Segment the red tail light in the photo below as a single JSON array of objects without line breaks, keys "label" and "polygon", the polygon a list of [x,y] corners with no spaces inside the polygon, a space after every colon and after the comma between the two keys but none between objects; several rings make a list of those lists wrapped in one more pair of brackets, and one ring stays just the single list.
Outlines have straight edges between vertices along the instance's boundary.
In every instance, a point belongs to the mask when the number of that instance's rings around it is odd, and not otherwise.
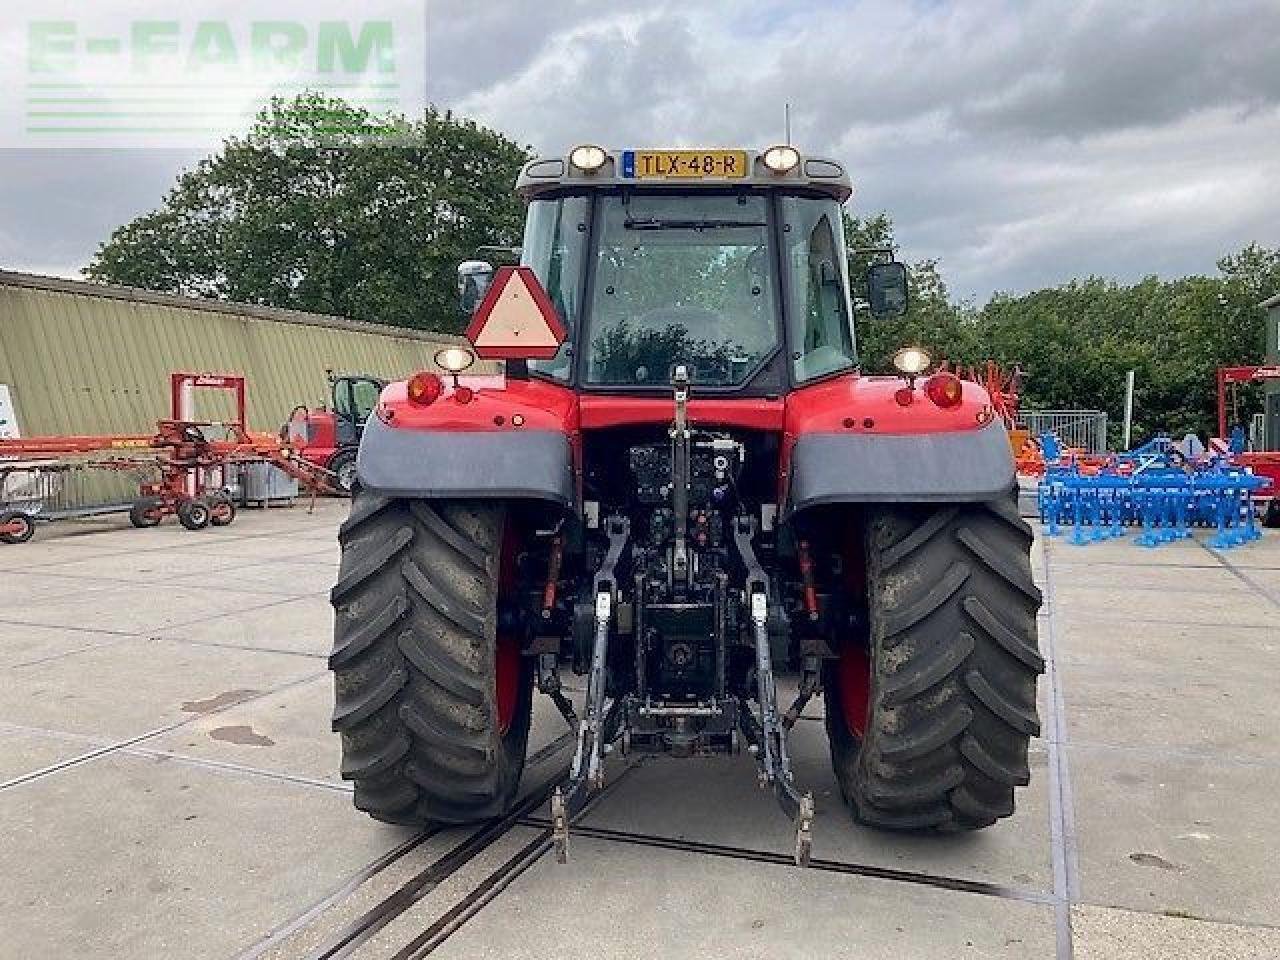
[{"label": "red tail light", "polygon": [[435,402],[440,396],[443,390],[443,381],[437,374],[429,372],[419,372],[410,378],[407,384],[407,396],[410,402],[422,406],[426,406]]},{"label": "red tail light", "polygon": [[949,372],[937,373],[925,382],[925,393],[934,404],[941,408],[948,409],[956,407],[961,403],[963,390],[961,380]]}]

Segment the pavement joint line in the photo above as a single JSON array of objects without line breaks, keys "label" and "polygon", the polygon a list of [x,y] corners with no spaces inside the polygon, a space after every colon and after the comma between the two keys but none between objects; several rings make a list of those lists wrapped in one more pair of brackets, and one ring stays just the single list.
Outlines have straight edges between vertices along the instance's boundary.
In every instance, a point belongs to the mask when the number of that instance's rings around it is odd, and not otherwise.
[{"label": "pavement joint line", "polygon": [[1280,600],[1268,589],[1255,581],[1233,563],[1220,551],[1211,547],[1206,543],[1199,543],[1202,547],[1218,560],[1223,567],[1274,607],[1280,609]]},{"label": "pavement joint line", "polygon": [[1271,931],[1280,930],[1280,923],[1269,923],[1262,921],[1250,921],[1234,919],[1225,919],[1199,915],[1190,915],[1145,909],[1138,907],[1085,900],[1075,902],[1075,906],[1084,906],[1115,911],[1141,916],[1149,916],[1166,920],[1185,920],[1194,922],[1215,924],[1249,930]]},{"label": "pavement joint line", "polygon": [[[1074,819],[1066,765],[1065,723],[1063,717],[1064,706],[1055,659],[1054,617],[1050,616],[1045,627],[1045,678],[1049,685],[1048,710],[1051,736],[1045,741],[1048,755],[1050,814],[1050,845],[1053,879],[1056,955],[1057,960],[1074,960],[1074,951],[1071,924],[1071,902],[1078,893],[1078,863],[1075,858]],[[1046,538],[1044,545],[1046,563],[1045,594],[1052,612],[1053,582],[1049,543]]]},{"label": "pavement joint line", "polygon": [[[259,604],[253,604],[210,614],[190,620],[158,627],[150,627],[135,631],[125,631],[99,627],[86,627],[57,623],[38,623],[0,618],[0,624],[68,630],[114,635],[123,637],[166,638],[160,637],[159,630],[175,630],[198,625],[221,618],[234,616],[239,614],[256,612],[276,606],[312,597],[327,596],[328,591],[318,591],[289,596],[276,595],[277,599]],[[186,589],[197,590],[192,587]]]},{"label": "pavement joint line", "polygon": [[[1144,616],[1140,618],[1128,617],[1109,617],[1090,614],[1079,619],[1086,621],[1110,624],[1126,624],[1134,626],[1150,625],[1223,628],[1232,629],[1250,629],[1275,630],[1275,623],[1247,623],[1193,620],[1177,618],[1159,618]],[[1074,622],[1080,622],[1073,617]]]},{"label": "pavement joint line", "polygon": [[100,627],[87,627],[72,625],[40,623],[0,618],[0,624],[5,625],[19,626],[87,633],[111,635],[123,639],[140,636],[135,632],[123,631]]},{"label": "pavement joint line", "polygon": [[113,646],[131,639],[129,635],[117,635],[113,634],[100,642],[87,645],[10,665],[8,669],[16,669],[40,665],[78,654],[107,647]]},{"label": "pavement joint line", "polygon": [[[1085,583],[1081,584],[1073,584],[1070,589],[1085,592],[1093,591],[1122,590],[1126,592],[1140,592],[1168,594],[1172,588],[1159,586],[1146,586],[1126,584],[1122,586],[1098,583],[1092,584]],[[1209,590],[1187,589],[1180,587],[1175,589],[1179,596],[1210,596],[1219,597],[1223,596],[1223,590]],[[1211,567],[1199,567],[1195,569],[1205,570],[1216,569]],[[1234,592],[1244,592],[1236,588]]]},{"label": "pavement joint line", "polygon": [[321,594],[307,593],[289,597],[284,597],[271,601],[214,613],[187,621],[167,625],[161,628],[151,628],[142,634],[149,636],[159,636],[157,630],[173,631],[195,626],[226,617],[230,617],[245,613],[252,613]]},{"label": "pavement joint line", "polygon": [[279,655],[296,656],[313,659],[328,660],[328,654],[313,653],[279,648],[253,646],[247,646],[217,641],[193,639],[188,637],[175,637],[160,635],[158,639],[175,642],[221,649],[275,654]]},{"label": "pavement joint line", "polygon": [[54,739],[61,739],[98,746],[109,746],[113,741],[89,735],[70,731],[64,731],[23,724],[17,724],[7,721],[0,721],[0,732],[30,734],[43,736]]},{"label": "pavement joint line", "polygon": [[351,785],[251,766],[232,762],[199,757],[174,751],[143,747],[129,747],[122,750],[124,754],[143,757],[162,758],[193,766],[232,772],[321,789],[344,794],[352,794],[354,789]]},{"label": "pavement joint line", "polygon": [[195,714],[189,717],[126,739],[110,743],[102,747],[19,776],[0,783],[0,791],[12,788],[87,762],[107,754],[118,751],[193,723],[202,717],[215,716],[238,706],[256,701],[293,688],[326,675],[326,670],[287,682],[277,687],[209,711]]},{"label": "pavement joint line", "polygon": [[[176,587],[180,589],[201,590],[209,590],[215,592],[229,592],[257,596],[266,596],[289,599],[303,599],[314,595],[314,591],[306,591],[299,593],[282,590],[273,590],[251,586],[243,586],[242,582],[222,581],[215,583],[196,583],[169,581],[164,585]],[[188,575],[194,577],[203,576],[203,574]],[[177,578],[181,580],[186,578]]]},{"label": "pavement joint line", "polygon": [[1078,751],[1115,752],[1126,753],[1157,758],[1171,758],[1186,762],[1200,761],[1215,766],[1251,769],[1280,769],[1280,759],[1253,758],[1239,755],[1224,755],[1210,751],[1173,745],[1154,747],[1124,744],[1110,744],[1093,741],[1074,741],[1069,744],[1070,749]]},{"label": "pavement joint line", "polygon": [[[160,634],[144,633],[131,634],[110,634],[108,638],[99,643],[84,646],[39,658],[14,664],[2,669],[14,670],[41,665],[69,657],[114,646],[129,640],[192,645],[250,653],[259,653],[327,660],[327,654],[315,654],[298,651],[221,643]],[[47,629],[72,630],[76,628],[58,627],[50,627]]]},{"label": "pavement joint line", "polygon": [[[67,573],[54,570],[37,568],[36,574],[25,571],[10,571],[15,573],[79,581],[99,582],[103,584],[102,589],[110,589],[116,585],[125,585],[140,587],[156,584],[167,584],[186,576],[196,576],[201,574],[185,574],[167,575],[142,580],[138,577],[128,578],[79,573]],[[238,569],[240,565],[233,564],[224,568],[215,568],[204,572],[211,573],[225,572],[232,569]],[[83,563],[83,560],[69,561],[69,563]]]}]

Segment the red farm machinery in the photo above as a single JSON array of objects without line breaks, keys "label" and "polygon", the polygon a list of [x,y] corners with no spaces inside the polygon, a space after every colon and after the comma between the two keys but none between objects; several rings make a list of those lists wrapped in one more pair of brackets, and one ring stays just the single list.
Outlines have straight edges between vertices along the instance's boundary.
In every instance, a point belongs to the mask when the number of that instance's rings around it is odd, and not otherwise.
[{"label": "red farm machinery", "polygon": [[[1262,416],[1263,430],[1259,445],[1264,449],[1248,449],[1247,431],[1239,427],[1241,435],[1238,450],[1230,450],[1233,462],[1249,469],[1256,475],[1268,478],[1271,482],[1270,487],[1260,499],[1266,503],[1264,524],[1269,527],[1280,527],[1280,390],[1267,393],[1266,407]],[[1220,367],[1217,371],[1217,439],[1226,449],[1231,447],[1231,424],[1240,422],[1239,390],[1241,386],[1280,383],[1280,365]]]},{"label": "red farm machinery", "polygon": [[[171,417],[157,421],[155,432],[117,435],[45,436],[0,440],[0,542],[20,543],[30,539],[37,522],[127,511],[134,527],[152,527],[173,514],[187,530],[231,524],[237,511],[227,489],[231,470],[242,464],[264,462],[288,473],[311,491],[331,492],[329,472],[313,466],[273,435],[249,433],[246,424],[246,383],[242,376],[195,373],[171,374]],[[136,499],[126,504],[88,505],[66,501],[65,492],[85,474],[106,471],[147,477],[139,483]],[[235,413],[230,421],[208,422],[192,419],[193,397],[196,390],[217,390],[232,394]]]},{"label": "red farm machinery", "polygon": [[304,459],[332,474],[334,486],[343,494],[350,494],[356,478],[356,455],[364,427],[375,406],[386,381],[369,375],[361,374],[334,374],[331,370],[328,374],[330,403],[317,408],[308,408],[305,404],[295,407],[282,431],[283,440]]},{"label": "red farm machinery", "polygon": [[[440,351],[439,368],[385,387],[359,445],[356,493],[342,530],[331,667],[337,682],[333,717],[356,807],[383,821],[413,824],[469,823],[504,814],[516,801],[536,691],[554,700],[576,738],[571,771],[549,798],[556,854],[567,859],[573,820],[603,785],[610,759],[628,753],[685,758],[742,753],[792,821],[796,862],[808,862],[815,802],[792,766],[790,734],[810,703],[822,698],[831,759],[844,802],[856,820],[879,828],[943,833],[983,828],[1013,813],[1016,789],[1029,781],[1028,741],[1038,733],[1036,616],[1041,599],[1030,569],[1031,529],[1018,517],[1013,459],[997,401],[983,384],[939,369],[924,349],[904,345],[889,376],[863,374],[855,347],[854,305],[886,318],[907,310],[906,269],[883,250],[865,277],[849,277],[841,208],[853,190],[841,164],[782,146],[763,151],[607,150],[592,146],[526,164],[516,187],[529,209],[518,268],[467,260],[458,271],[472,347]],[[465,375],[475,356],[506,360],[503,377],[480,379]],[[586,676],[585,700],[576,707],[564,693],[564,671]],[[797,691],[789,705],[778,701],[782,677]]]}]

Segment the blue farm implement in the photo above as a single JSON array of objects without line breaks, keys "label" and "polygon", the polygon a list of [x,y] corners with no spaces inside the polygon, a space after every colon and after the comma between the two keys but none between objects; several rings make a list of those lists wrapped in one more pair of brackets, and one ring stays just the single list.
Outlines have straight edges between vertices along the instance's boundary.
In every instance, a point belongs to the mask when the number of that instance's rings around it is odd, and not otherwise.
[{"label": "blue farm implement", "polygon": [[1069,541],[1077,546],[1124,536],[1130,527],[1142,528],[1133,542],[1149,548],[1191,537],[1193,527],[1214,528],[1207,545],[1222,549],[1243,545],[1261,537],[1256,520],[1256,497],[1270,485],[1270,480],[1219,456],[1192,461],[1185,457],[1168,438],[1160,437],[1131,452],[1113,455],[1101,463],[1060,457],[1055,438],[1047,434],[1040,439],[1048,466],[1038,489],[1039,513],[1049,536],[1059,536],[1070,526]]}]

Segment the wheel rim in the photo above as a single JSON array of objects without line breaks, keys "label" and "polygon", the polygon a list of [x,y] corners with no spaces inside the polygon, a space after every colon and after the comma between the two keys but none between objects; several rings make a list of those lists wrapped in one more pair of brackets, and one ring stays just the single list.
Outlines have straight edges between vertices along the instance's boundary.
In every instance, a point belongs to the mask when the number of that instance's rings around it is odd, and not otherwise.
[{"label": "wheel rim", "polygon": [[356,465],[354,461],[350,461],[341,465],[337,472],[337,479],[339,487],[345,492],[351,492],[354,486],[356,478]]},{"label": "wheel rim", "polygon": [[189,517],[194,524],[202,526],[209,521],[209,511],[205,506],[195,505],[189,511]]},{"label": "wheel rim", "polygon": [[842,652],[837,664],[837,678],[843,715],[847,730],[855,739],[862,740],[868,728],[870,715],[871,661],[865,648],[860,645],[847,648]]},{"label": "wheel rim", "polygon": [[520,680],[522,672],[521,640],[517,631],[503,627],[502,608],[504,598],[514,598],[518,583],[517,559],[519,546],[519,538],[514,524],[505,521],[500,558],[498,588],[498,628],[496,638],[495,667],[495,692],[499,733],[505,736],[511,728],[520,698]]},{"label": "wheel rim", "polygon": [[224,501],[220,501],[213,506],[212,511],[212,519],[222,522],[229,521],[231,514],[231,503]]}]

